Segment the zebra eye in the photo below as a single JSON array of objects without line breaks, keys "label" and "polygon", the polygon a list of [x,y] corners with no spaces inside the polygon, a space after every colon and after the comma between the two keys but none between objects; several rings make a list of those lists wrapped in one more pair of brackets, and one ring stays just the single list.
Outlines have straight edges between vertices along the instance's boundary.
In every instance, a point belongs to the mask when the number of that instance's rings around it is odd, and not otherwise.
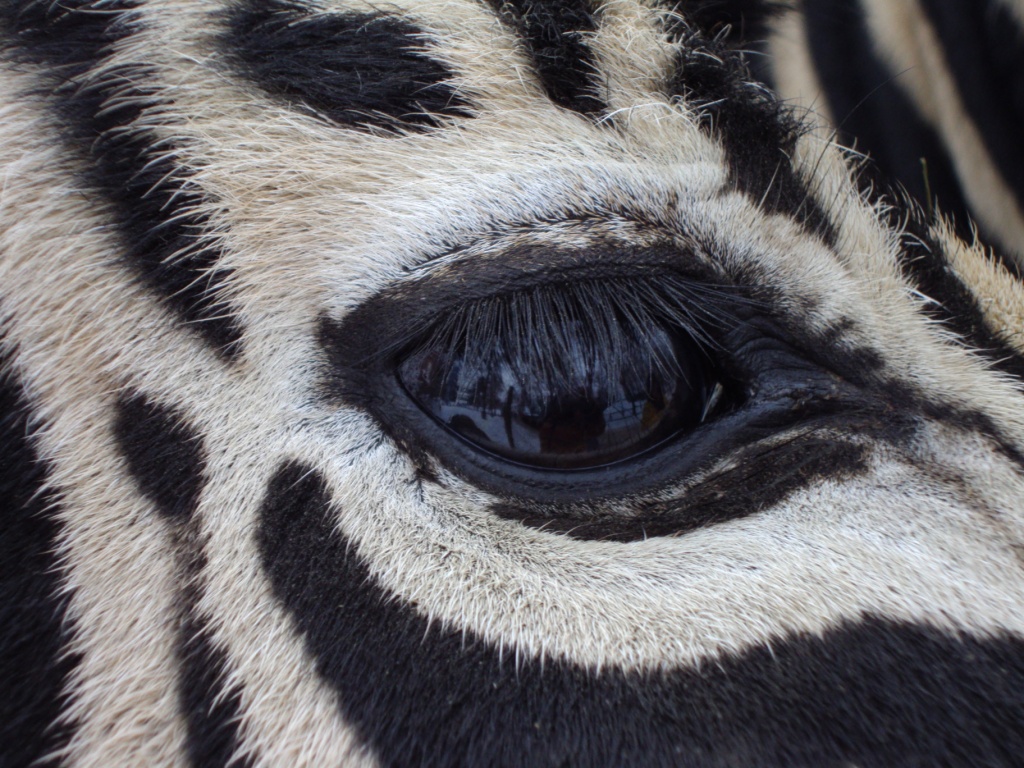
[{"label": "zebra eye", "polygon": [[599,351],[589,359],[581,354],[566,362],[570,376],[557,375],[539,360],[521,360],[499,351],[483,357],[471,357],[460,351],[421,350],[413,354],[400,366],[399,375],[404,387],[424,410],[452,432],[471,443],[510,461],[547,468],[569,469],[597,467],[637,455],[676,434],[698,427],[721,404],[723,389],[702,350],[691,339],[670,336],[664,329],[650,330],[648,345],[639,344],[616,358]]},{"label": "zebra eye", "polygon": [[613,312],[594,312],[579,302],[537,293],[484,302],[463,311],[412,351],[398,366],[398,381],[419,407],[452,433],[477,448],[510,462],[539,468],[563,470],[595,468],[632,458],[679,434],[690,431],[734,404],[704,346],[684,330],[657,323],[639,324],[636,318]]}]

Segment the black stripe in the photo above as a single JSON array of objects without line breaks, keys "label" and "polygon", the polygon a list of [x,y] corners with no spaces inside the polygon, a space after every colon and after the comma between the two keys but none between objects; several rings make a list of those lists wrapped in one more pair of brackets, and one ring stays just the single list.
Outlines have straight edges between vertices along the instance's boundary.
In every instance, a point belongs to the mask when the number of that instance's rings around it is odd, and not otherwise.
[{"label": "black stripe", "polygon": [[586,33],[594,32],[597,27],[597,13],[589,0],[486,0],[504,21],[518,34],[531,58],[541,85],[549,99],[558,106],[584,115],[597,116],[608,107],[599,96],[602,90],[595,58],[586,41]]},{"label": "black stripe", "polygon": [[786,11],[788,3],[771,0],[662,0],[661,4],[675,15],[665,18],[666,29],[672,37],[682,37],[691,29],[697,29],[707,38],[715,38],[740,54],[755,79],[767,83],[772,83],[771,61],[767,55],[766,44],[771,20]]},{"label": "black stripe", "polygon": [[[897,180],[913,198],[927,207],[937,203],[945,214],[953,219],[958,235],[969,242],[974,238],[970,230],[970,216],[950,159],[939,137],[924,121],[896,81],[900,73],[890,72],[877,56],[858,0],[806,0],[805,19],[810,51],[832,115],[839,127],[839,141],[869,154],[887,179]],[[866,187],[875,181],[869,170],[860,182]]]},{"label": "black stripe", "polygon": [[73,0],[59,3],[37,0],[29,2],[7,2],[0,6],[0,23],[13,51],[23,61],[48,69],[43,89],[52,100],[67,145],[84,161],[86,182],[107,200],[117,221],[126,260],[140,280],[220,353],[230,358],[240,352],[242,330],[222,292],[232,277],[230,271],[218,266],[222,251],[201,239],[211,228],[207,217],[196,210],[205,200],[204,194],[179,162],[174,145],[160,141],[152,131],[131,128],[142,115],[168,106],[154,96],[154,72],[144,64],[121,66],[84,86],[86,75],[104,62],[113,46],[139,31],[135,0],[112,2]]},{"label": "black stripe", "polygon": [[[1024,32],[1009,5],[1003,0],[922,0],[922,7],[936,30],[943,49],[942,54],[950,69],[967,112],[980,133],[998,171],[1013,191],[1018,201],[1024,203],[1024,147],[1020,141],[1024,120]],[[1004,246],[1022,245],[1003,242]]]},{"label": "black stripe", "polygon": [[[708,38],[719,37],[731,46],[746,46],[760,41],[767,36],[769,22],[787,9],[785,3],[771,0],[666,0],[663,4],[677,14],[687,24],[698,29]],[[671,32],[678,33],[679,29],[670,27]]]},{"label": "black stripe", "polygon": [[68,704],[67,689],[69,678],[81,656],[66,652],[74,636],[74,626],[67,613],[70,596],[62,587],[62,569],[57,550],[62,528],[58,498],[46,488],[47,468],[34,449],[31,438],[35,426],[30,421],[30,407],[22,389],[9,367],[10,361],[0,349],[0,508],[0,671],[0,765],[12,767],[53,763],[34,763],[43,756],[68,745],[75,726],[55,722]]},{"label": "black stripe", "polygon": [[1024,381],[1024,355],[1006,341],[988,325],[978,297],[964,283],[950,265],[939,243],[932,238],[928,227],[918,212],[895,209],[890,212],[891,225],[895,230],[906,220],[906,232],[900,252],[900,266],[904,276],[924,294],[939,303],[923,305],[922,310],[931,317],[941,322],[957,334],[972,348],[976,349],[991,363],[994,368]]},{"label": "black stripe", "polygon": [[725,654],[703,668],[629,673],[606,667],[599,671],[548,659],[521,658],[507,647],[503,655],[467,630],[441,628],[378,587],[352,542],[339,534],[324,481],[310,468],[292,463],[281,468],[270,483],[260,518],[259,547],[275,593],[295,620],[323,680],[335,689],[343,715],[384,765],[623,766],[847,766],[938,765],[972,767],[1017,765],[1024,741],[1024,640],[998,636],[983,640],[955,637],[933,629],[870,618],[815,636],[793,634],[741,654]]},{"label": "black stripe", "polygon": [[202,490],[205,459],[202,442],[194,430],[190,428],[182,415],[138,395],[127,395],[118,400],[114,430],[119,449],[142,493],[168,518],[174,521],[186,520],[194,514]]},{"label": "black stripe", "polygon": [[677,31],[682,47],[669,87],[670,93],[684,98],[688,105],[699,110],[705,130],[722,142],[727,158],[732,183],[770,213],[784,213],[794,218],[831,245],[835,244],[836,236],[832,225],[792,166],[791,159],[803,128],[768,90],[755,82],[741,54],[731,50],[720,40],[711,40],[688,28]]},{"label": "black stripe", "polygon": [[423,31],[407,20],[383,13],[322,13],[290,0],[247,0],[234,6],[227,17],[227,30],[221,37],[221,46],[238,73],[267,92],[292,106],[351,129],[420,130],[443,124],[442,118],[468,117],[467,104],[450,83],[455,73],[423,51]]},{"label": "black stripe", "polygon": [[[205,451],[203,440],[180,413],[137,394],[124,395],[117,403],[114,431],[119,450],[140,490],[169,522],[180,560],[178,578],[181,584],[177,604],[180,615],[178,654],[181,667],[178,683],[180,702],[187,726],[187,749],[192,765],[207,768],[227,765],[238,746],[240,699],[238,691],[226,688],[224,678],[228,668],[225,653],[213,643],[210,627],[199,611],[202,577],[206,562],[195,514],[204,483]],[[232,764],[247,765],[236,760]]]},{"label": "black stripe", "polygon": [[191,765],[197,768],[217,768],[230,765],[245,768],[254,764],[252,756],[233,758],[240,745],[241,696],[238,690],[227,686],[225,677],[229,668],[226,653],[214,643],[210,626],[200,613],[198,608],[201,592],[198,582],[205,567],[205,559],[198,544],[194,544],[183,576],[189,583],[181,592],[181,621],[178,652],[182,667],[179,678],[179,695],[187,726],[186,747]]}]

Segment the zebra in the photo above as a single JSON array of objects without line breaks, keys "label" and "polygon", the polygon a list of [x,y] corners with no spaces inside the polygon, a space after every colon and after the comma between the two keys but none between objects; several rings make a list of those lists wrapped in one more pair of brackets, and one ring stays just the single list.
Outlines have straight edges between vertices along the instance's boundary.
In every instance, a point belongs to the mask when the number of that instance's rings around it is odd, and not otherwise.
[{"label": "zebra", "polygon": [[0,5],[0,499],[0,762],[5,766],[592,766],[1014,766],[1024,752],[1024,329],[1016,123],[996,120],[1019,113],[1020,2],[616,0],[11,0]]}]

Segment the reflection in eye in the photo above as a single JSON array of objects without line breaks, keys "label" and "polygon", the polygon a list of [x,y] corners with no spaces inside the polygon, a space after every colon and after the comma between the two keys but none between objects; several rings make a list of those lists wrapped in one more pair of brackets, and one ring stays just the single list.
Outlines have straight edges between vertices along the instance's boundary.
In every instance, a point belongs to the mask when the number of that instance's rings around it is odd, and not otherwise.
[{"label": "reflection in eye", "polygon": [[705,347],[686,332],[646,313],[592,305],[592,290],[539,290],[477,303],[461,310],[401,363],[398,373],[402,385],[419,406],[448,429],[479,448],[513,462],[551,469],[579,469],[606,465],[642,453],[678,433],[692,430],[720,409],[725,391]]}]

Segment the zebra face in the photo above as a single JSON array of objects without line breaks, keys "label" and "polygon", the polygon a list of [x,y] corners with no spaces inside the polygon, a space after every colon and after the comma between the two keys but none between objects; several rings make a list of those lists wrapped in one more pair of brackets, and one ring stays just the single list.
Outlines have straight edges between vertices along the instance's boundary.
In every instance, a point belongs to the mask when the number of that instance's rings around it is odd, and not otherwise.
[{"label": "zebra face", "polygon": [[[466,765],[1011,765],[1024,732],[1024,506],[1024,290],[1011,268],[901,198],[874,188],[813,118],[794,113],[751,76],[731,37],[701,28],[716,11],[649,3],[410,1],[397,3],[155,0],[148,2],[15,3],[0,9],[2,48],[0,310],[3,327],[4,480],[19,511],[3,524],[13,632],[4,673],[13,764],[51,756],[69,764]],[[779,22],[768,7],[746,17],[752,26]]]}]

